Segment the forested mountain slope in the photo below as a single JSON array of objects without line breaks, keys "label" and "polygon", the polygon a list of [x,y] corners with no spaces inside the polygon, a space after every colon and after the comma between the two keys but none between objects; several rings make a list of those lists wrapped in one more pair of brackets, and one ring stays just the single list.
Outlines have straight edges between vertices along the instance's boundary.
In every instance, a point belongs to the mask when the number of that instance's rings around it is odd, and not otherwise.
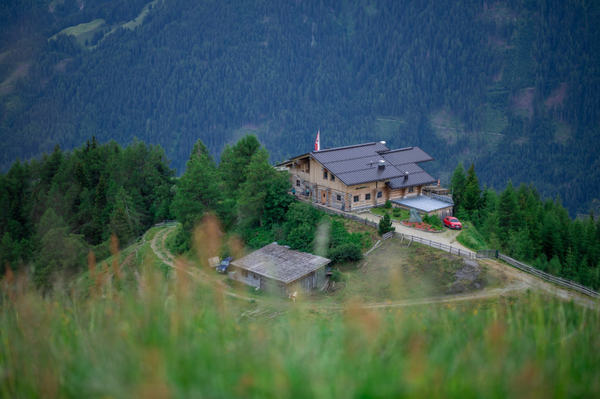
[{"label": "forested mountain slope", "polygon": [[[598,31],[600,11],[596,3],[555,0],[457,3],[452,1],[384,0],[367,2],[222,0],[214,3],[183,0],[156,1],[144,8],[146,1],[87,1],[82,11],[69,2],[32,2],[21,14],[20,21],[35,17],[46,22],[18,30],[26,38],[17,42],[13,33],[3,42],[0,81],[0,165],[5,171],[17,157],[27,158],[51,151],[56,143],[70,149],[94,135],[102,142],[112,139],[128,144],[135,137],[163,146],[180,173],[194,143],[199,137],[215,156],[225,143],[233,142],[245,131],[252,129],[276,160],[310,149],[318,128],[325,147],[346,145],[368,140],[386,140],[393,147],[419,145],[438,160],[429,171],[444,178],[459,160],[475,162],[482,182],[501,189],[508,181],[535,183],[544,197],[560,195],[573,216],[578,211],[587,213],[599,196],[598,123],[600,109],[598,91]],[[71,25],[76,35],[47,40]],[[6,19],[4,31],[15,32],[12,19]]]}]

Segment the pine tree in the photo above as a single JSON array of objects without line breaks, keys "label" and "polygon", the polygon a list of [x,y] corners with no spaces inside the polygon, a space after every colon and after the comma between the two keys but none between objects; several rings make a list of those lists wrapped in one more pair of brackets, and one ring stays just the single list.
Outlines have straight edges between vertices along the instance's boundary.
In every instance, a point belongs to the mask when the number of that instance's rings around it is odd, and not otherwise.
[{"label": "pine tree", "polygon": [[481,209],[481,190],[479,185],[479,181],[476,175],[475,170],[473,162],[467,172],[467,175],[464,187],[464,197],[462,198],[463,204],[463,208],[470,214],[477,210]]},{"label": "pine tree", "polygon": [[250,163],[252,158],[261,147],[260,143],[255,135],[248,135],[241,139],[232,147],[226,146],[221,155],[221,161],[219,165],[219,170],[229,196],[230,194],[236,197],[241,184],[246,181],[245,169]]},{"label": "pine tree", "polygon": [[513,228],[518,224],[515,220],[520,217],[518,204],[514,188],[510,180],[506,188],[499,197],[498,208],[498,237],[503,244],[507,244],[511,233],[517,229]]},{"label": "pine tree", "polygon": [[222,197],[216,167],[211,157],[201,151],[199,155],[191,156],[186,165],[186,170],[177,183],[176,192],[171,207],[172,212],[188,234],[191,232],[196,222],[200,220],[205,212],[217,210],[220,201]]},{"label": "pine tree", "polygon": [[388,213],[386,213],[382,219],[380,221],[378,229],[379,235],[383,236],[385,234],[391,231],[395,231],[395,227],[392,227],[392,222],[390,217]]},{"label": "pine tree", "polygon": [[[241,225],[248,227],[259,225],[262,227],[265,223],[265,217],[268,216],[270,223],[283,220],[283,215],[292,198],[287,193],[289,186],[289,177],[285,174],[278,173],[275,168],[270,165],[268,161],[268,152],[263,149],[259,149],[253,156],[249,164],[244,170],[245,182],[240,185],[238,199],[239,221]],[[264,214],[268,206],[268,215]]]},{"label": "pine tree", "polygon": [[93,212],[92,233],[91,240],[92,244],[99,244],[103,239],[104,226],[107,224],[108,219],[106,209],[107,204],[106,193],[106,184],[104,176],[100,176],[99,182],[96,188],[95,195],[95,200]]},{"label": "pine tree", "polygon": [[122,206],[118,206],[115,210],[111,216],[110,226],[111,232],[115,234],[118,239],[120,244],[125,244],[129,242],[133,237],[133,233],[129,224],[127,216]]},{"label": "pine tree", "polygon": [[460,162],[455,169],[452,176],[450,184],[450,188],[452,189],[452,196],[454,203],[454,214],[458,213],[462,206],[463,201],[465,193],[466,185],[466,178],[463,165]]}]

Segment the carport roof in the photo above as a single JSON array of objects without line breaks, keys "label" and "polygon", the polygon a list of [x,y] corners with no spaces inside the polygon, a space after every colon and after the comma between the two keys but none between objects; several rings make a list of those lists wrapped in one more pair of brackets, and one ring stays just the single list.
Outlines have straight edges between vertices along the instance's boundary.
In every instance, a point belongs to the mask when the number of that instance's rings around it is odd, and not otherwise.
[{"label": "carport roof", "polygon": [[391,202],[408,208],[413,208],[419,211],[430,212],[454,206],[451,203],[443,201],[438,200],[427,196],[416,196],[397,200],[391,200]]}]

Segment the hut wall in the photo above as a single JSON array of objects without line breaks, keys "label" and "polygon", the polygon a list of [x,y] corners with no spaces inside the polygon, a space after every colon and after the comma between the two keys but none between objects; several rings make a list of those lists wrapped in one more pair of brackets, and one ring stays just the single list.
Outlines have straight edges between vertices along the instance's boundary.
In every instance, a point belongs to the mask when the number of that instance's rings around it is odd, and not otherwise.
[{"label": "hut wall", "polygon": [[313,272],[312,272],[305,276],[288,284],[286,287],[286,294],[289,295],[295,292],[309,292],[319,288],[324,284],[325,280],[325,268],[323,267]]},{"label": "hut wall", "polygon": [[251,286],[260,288],[261,286],[260,284],[261,276],[257,274],[238,268],[236,268],[231,271],[236,273],[228,273],[229,278],[230,278],[243,283]]}]

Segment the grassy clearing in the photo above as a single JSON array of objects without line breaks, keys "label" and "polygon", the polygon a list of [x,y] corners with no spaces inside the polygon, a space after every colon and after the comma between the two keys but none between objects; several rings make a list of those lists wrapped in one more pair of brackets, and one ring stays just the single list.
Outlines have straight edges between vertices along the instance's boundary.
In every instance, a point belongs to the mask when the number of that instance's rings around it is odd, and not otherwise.
[{"label": "grassy clearing", "polygon": [[85,43],[86,39],[90,42],[95,32],[104,29],[108,27],[104,19],[97,19],[90,22],[81,24],[75,26],[69,27],[65,29],[53,36],[48,39],[49,40],[57,39],[55,38],[61,34],[70,35],[74,36],[81,47],[85,47]]},{"label": "grassy clearing", "polygon": [[150,10],[150,6],[155,6],[158,1],[159,0],[155,0],[145,5],[139,15],[133,20],[121,25],[125,28],[132,30],[134,29],[142,23],[144,18],[146,15]]},{"label": "grassy clearing", "polygon": [[371,212],[375,214],[383,217],[386,213],[389,214],[392,219],[399,220],[404,220],[410,218],[410,212],[404,209],[398,208],[387,209],[382,207],[378,207],[373,209],[372,207]]},{"label": "grassy clearing", "polygon": [[111,295],[82,298],[75,292],[44,297],[26,288],[27,281],[6,282],[0,301],[0,391],[3,397],[105,397],[120,398],[143,397],[225,397],[264,398],[309,397],[321,398],[386,397],[430,398],[445,397],[597,397],[600,393],[600,366],[599,313],[583,310],[576,306],[534,296],[514,300],[509,298],[461,305],[429,306],[369,311],[351,305],[345,310],[298,308],[276,309],[277,317],[254,322],[241,316],[242,311],[256,309],[258,305],[224,298],[217,289],[208,289],[184,278],[167,282],[160,274],[142,273],[143,288],[129,291],[111,288]]},{"label": "grassy clearing", "polygon": [[464,266],[462,258],[444,253],[415,243],[409,247],[397,240],[391,240],[386,242],[357,264],[340,265],[344,280],[339,285],[340,289],[333,292],[318,294],[324,302],[343,303],[351,300],[367,303],[393,302],[399,300],[444,295],[446,290],[455,279],[454,272]]},{"label": "grassy clearing", "polygon": [[101,30],[107,30],[106,36],[121,27],[132,30],[142,24],[144,18],[150,10],[150,5],[154,6],[159,0],[155,0],[145,5],[137,17],[130,21],[118,23],[109,26],[104,19],[97,19],[87,23],[83,23],[78,25],[66,28],[47,40],[54,40],[59,34],[73,35],[82,48],[91,49],[96,48],[90,44],[85,45],[86,40],[90,43],[95,33]]}]

